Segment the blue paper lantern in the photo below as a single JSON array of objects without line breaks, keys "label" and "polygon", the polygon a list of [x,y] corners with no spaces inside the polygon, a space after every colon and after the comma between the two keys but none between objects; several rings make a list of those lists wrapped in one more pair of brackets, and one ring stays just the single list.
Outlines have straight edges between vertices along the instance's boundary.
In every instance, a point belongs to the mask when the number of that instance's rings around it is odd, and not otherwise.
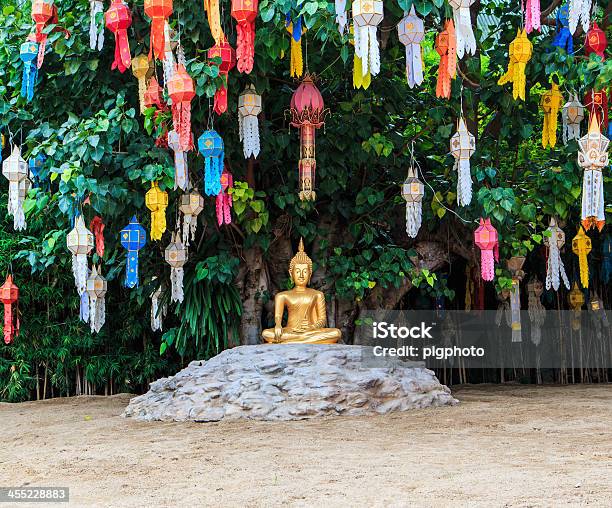
[{"label": "blue paper lantern", "polygon": [[601,277],[603,282],[607,284],[610,280],[612,276],[612,235],[607,235],[603,242],[602,255],[602,262]]},{"label": "blue paper lantern", "polygon": [[40,153],[35,157],[29,159],[28,163],[30,175],[34,188],[39,187],[41,182],[40,173],[46,159],[45,154]]},{"label": "blue paper lantern", "polygon": [[34,93],[34,88],[37,77],[38,71],[36,63],[38,56],[39,47],[37,42],[33,41],[27,41],[20,46],[20,57],[24,65],[22,77],[22,81],[21,96],[27,99],[28,102],[32,100]]},{"label": "blue paper lantern", "polygon": [[137,287],[139,283],[138,276],[138,251],[146,245],[146,231],[140,224],[134,215],[130,220],[129,224],[120,232],[121,244],[127,251],[125,286],[131,288]]},{"label": "blue paper lantern", "polygon": [[205,186],[204,190],[206,195],[213,196],[218,195],[221,191],[221,176],[223,171],[224,161],[224,145],[223,140],[219,134],[213,130],[207,130],[198,138],[198,145],[199,151],[205,159],[205,173],[204,178]]},{"label": "blue paper lantern", "polygon": [[569,9],[567,3],[558,9],[556,17],[557,33],[552,43],[555,46],[565,50],[568,54],[572,54],[574,50],[573,45],[573,40],[572,35],[569,29]]}]

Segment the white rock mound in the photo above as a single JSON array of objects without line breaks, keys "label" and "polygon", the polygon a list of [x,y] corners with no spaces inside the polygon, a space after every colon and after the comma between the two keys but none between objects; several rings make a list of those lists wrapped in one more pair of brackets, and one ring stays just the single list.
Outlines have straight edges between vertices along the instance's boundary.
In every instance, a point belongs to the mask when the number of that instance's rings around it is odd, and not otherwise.
[{"label": "white rock mound", "polygon": [[380,414],[432,406],[452,405],[459,402],[451,396],[449,388],[441,384],[431,370],[395,359],[387,359],[383,367],[370,368],[363,360],[363,354],[372,349],[365,346],[295,344],[243,346],[227,350],[208,361],[194,361],[173,377],[160,379],[152,383],[148,392],[131,400],[123,415],[141,420],[182,421],[206,422],[227,419],[292,420],[334,415],[357,415]]}]

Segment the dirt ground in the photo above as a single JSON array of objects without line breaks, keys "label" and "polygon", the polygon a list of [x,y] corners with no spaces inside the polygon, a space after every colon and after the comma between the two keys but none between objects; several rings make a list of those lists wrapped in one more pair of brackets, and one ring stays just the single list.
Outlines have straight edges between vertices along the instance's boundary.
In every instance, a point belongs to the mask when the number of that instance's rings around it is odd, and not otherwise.
[{"label": "dirt ground", "polygon": [[459,406],[415,411],[379,417],[343,417],[285,423],[245,422],[188,424],[136,422],[119,417],[130,396],[83,397],[17,404],[1,404],[0,486],[69,486],[72,506],[365,506],[560,506],[569,505],[612,506],[612,386],[524,387],[479,386],[457,388],[453,393],[461,402]]}]

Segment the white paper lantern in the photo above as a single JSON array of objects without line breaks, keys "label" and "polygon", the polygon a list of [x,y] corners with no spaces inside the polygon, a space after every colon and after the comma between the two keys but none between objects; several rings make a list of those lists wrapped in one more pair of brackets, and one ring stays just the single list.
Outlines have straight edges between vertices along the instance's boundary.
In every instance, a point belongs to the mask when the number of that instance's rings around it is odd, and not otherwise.
[{"label": "white paper lantern", "polygon": [[365,76],[369,73],[373,76],[377,75],[380,71],[380,54],[377,36],[377,27],[381,22],[383,18],[383,0],[354,0],[352,3],[352,12],[354,25],[355,39],[355,51],[362,62],[362,75]]},{"label": "white paper lantern", "polygon": [[178,233],[174,232],[172,236],[172,241],[165,250],[165,260],[171,267],[171,300],[174,302],[182,302],[184,298],[183,281],[184,272],[183,269],[188,257],[188,250],[180,240]]},{"label": "white paper lantern", "polygon": [[67,235],[67,246],[72,254],[72,265],[77,291],[80,296],[85,292],[87,288],[88,270],[87,257],[94,247],[94,235],[86,228],[83,216],[79,215],[76,219],[75,226]]},{"label": "white paper lantern", "polygon": [[105,295],[107,291],[107,281],[98,271],[96,267],[94,266],[88,279],[87,280],[87,293],[89,297],[89,313],[90,325],[92,333],[99,333],[105,322]]},{"label": "white paper lantern", "polygon": [[25,160],[21,156],[20,148],[14,144],[11,155],[2,163],[2,174],[9,180],[9,193],[7,210],[9,214],[13,216],[15,230],[25,230],[27,226],[23,207],[23,203],[29,187],[28,170],[28,166]]},{"label": "white paper lantern", "polygon": [[422,201],[424,194],[424,185],[418,178],[414,167],[412,166],[408,171],[408,176],[402,187],[402,196],[406,202],[406,230],[408,235],[412,238],[416,237],[421,226],[422,220]]},{"label": "white paper lantern", "polygon": [[262,99],[253,86],[249,84],[239,96],[238,105],[238,109],[239,131],[240,139],[243,143],[243,151],[245,160],[252,156],[255,158],[259,155],[260,149],[260,143],[258,117],[262,110]]},{"label": "white paper lantern", "polygon": [[402,19],[398,25],[398,36],[401,43],[405,45],[406,61],[406,74],[409,87],[411,88],[422,83],[424,78],[423,73],[423,64],[420,44],[424,36],[424,27],[423,20],[417,16],[413,4],[409,14]]},{"label": "white paper lantern", "polygon": [[472,198],[472,187],[470,158],[475,150],[475,138],[468,130],[464,118],[460,116],[457,132],[452,136],[450,144],[451,153],[455,158],[455,169],[458,173],[457,192],[457,198],[459,206],[468,206]]}]

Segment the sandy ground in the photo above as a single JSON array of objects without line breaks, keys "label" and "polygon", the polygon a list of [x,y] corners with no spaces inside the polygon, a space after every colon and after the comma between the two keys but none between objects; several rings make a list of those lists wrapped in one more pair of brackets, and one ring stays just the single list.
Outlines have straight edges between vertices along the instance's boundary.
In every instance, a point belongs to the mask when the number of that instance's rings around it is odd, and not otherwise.
[{"label": "sandy ground", "polygon": [[240,422],[206,424],[141,423],[119,417],[130,396],[84,397],[18,404],[1,404],[0,486],[70,486],[71,506],[395,506],[612,506],[612,386],[528,387],[463,387],[453,391],[461,405],[378,417],[342,417],[286,423]]}]

